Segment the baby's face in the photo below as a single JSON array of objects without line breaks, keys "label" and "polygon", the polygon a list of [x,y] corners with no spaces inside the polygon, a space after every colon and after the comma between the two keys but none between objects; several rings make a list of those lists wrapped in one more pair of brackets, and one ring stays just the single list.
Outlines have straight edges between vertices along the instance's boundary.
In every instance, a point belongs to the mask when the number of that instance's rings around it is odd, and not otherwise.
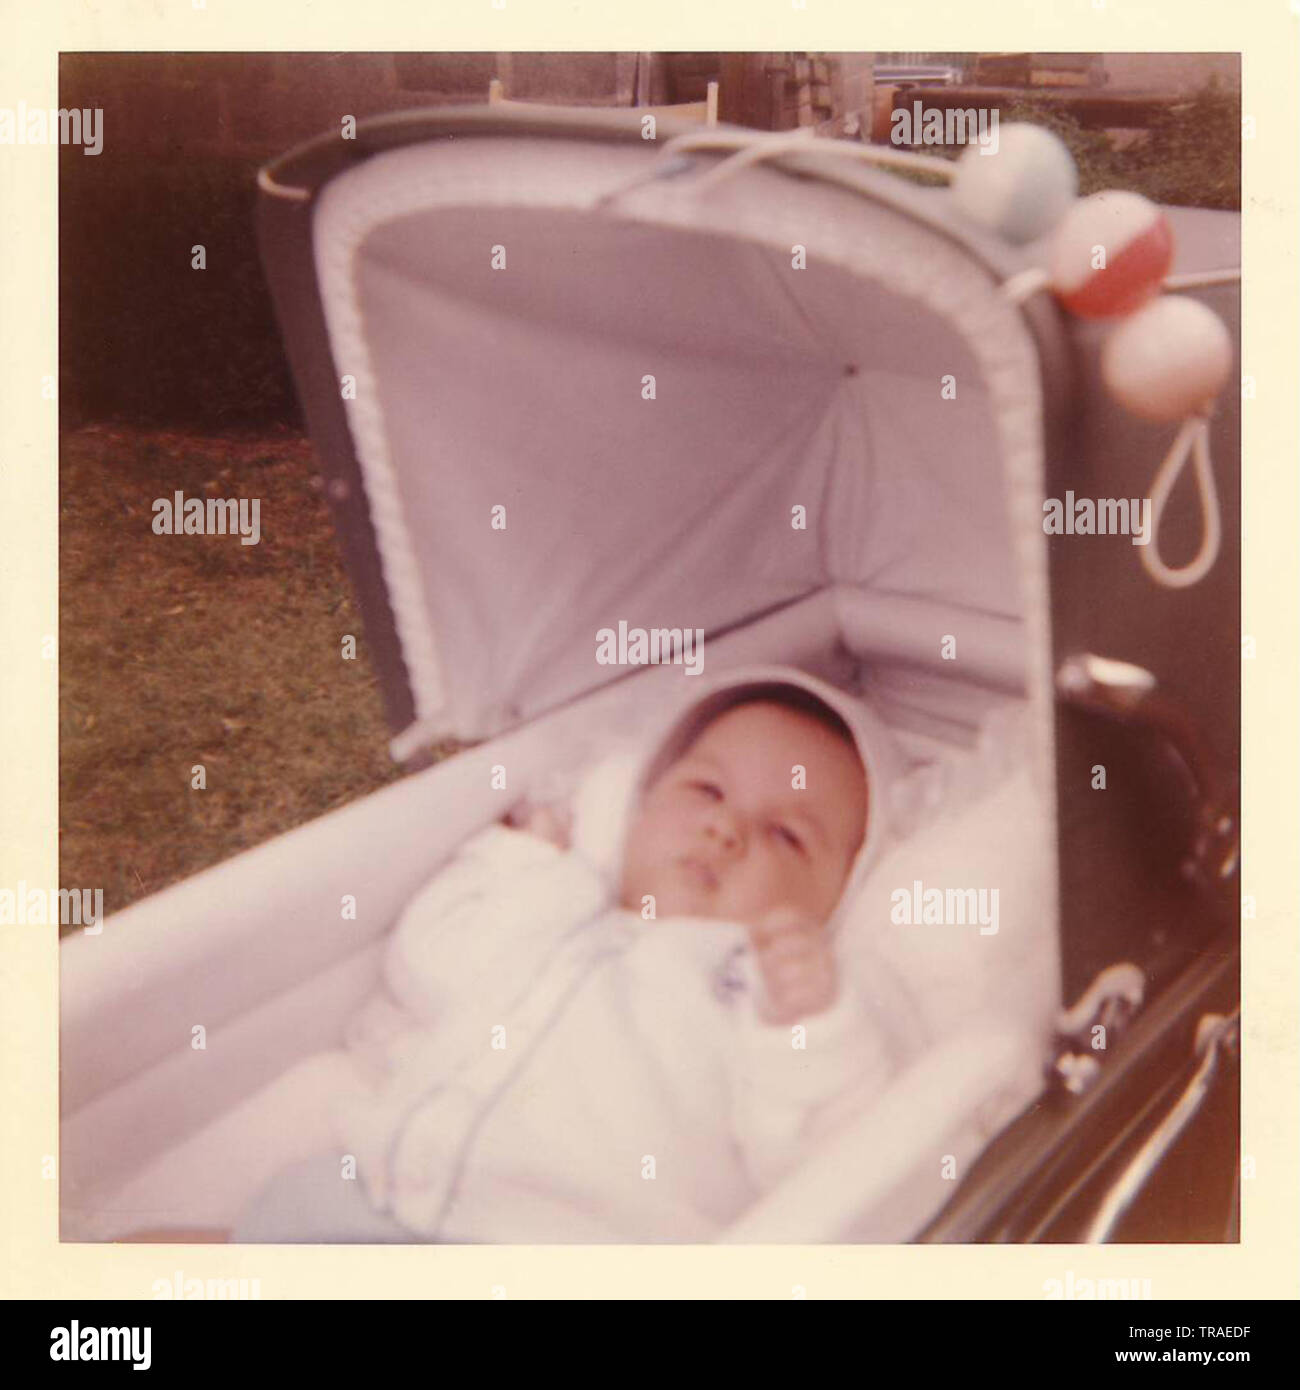
[{"label": "baby's face", "polygon": [[[826,921],[835,905],[865,832],[867,805],[866,779],[856,752],[844,739],[812,717],[777,704],[751,702],[726,712],[711,722],[684,755],[665,770],[643,796],[628,830],[620,904],[639,912],[644,895],[654,895],[656,916],[688,915],[755,923],[771,908],[788,905]],[[805,789],[793,787],[795,764],[806,768]]]}]

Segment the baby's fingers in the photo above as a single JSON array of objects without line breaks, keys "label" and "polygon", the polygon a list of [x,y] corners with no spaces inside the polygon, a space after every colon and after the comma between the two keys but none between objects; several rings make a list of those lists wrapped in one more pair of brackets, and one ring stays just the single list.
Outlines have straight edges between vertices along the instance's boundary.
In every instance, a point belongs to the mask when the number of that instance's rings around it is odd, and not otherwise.
[{"label": "baby's fingers", "polygon": [[838,990],[834,977],[814,972],[787,983],[769,988],[766,999],[760,1003],[759,1014],[769,1024],[791,1024],[820,1013],[833,1003]]},{"label": "baby's fingers", "polygon": [[820,930],[805,931],[792,931],[755,943],[756,951],[765,962],[799,961],[828,954]]},{"label": "baby's fingers", "polygon": [[769,991],[798,988],[806,984],[820,985],[834,978],[835,973],[830,962],[818,957],[806,957],[765,964],[762,971],[763,979]]},{"label": "baby's fingers", "polygon": [[820,934],[823,925],[809,913],[787,905],[783,905],[773,909],[759,919],[751,930],[751,936],[756,946],[764,949],[779,939],[791,935]]}]

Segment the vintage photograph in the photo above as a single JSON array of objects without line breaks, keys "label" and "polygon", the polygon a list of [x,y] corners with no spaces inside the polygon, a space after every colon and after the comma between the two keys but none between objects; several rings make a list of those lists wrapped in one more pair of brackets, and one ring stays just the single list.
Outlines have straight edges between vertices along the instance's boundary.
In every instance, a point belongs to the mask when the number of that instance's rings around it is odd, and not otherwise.
[{"label": "vintage photograph", "polygon": [[9,111],[10,137],[59,143],[59,890],[17,889],[0,911],[60,927],[60,1240],[314,1244],[1219,1244],[1239,1241],[1239,933],[1255,908],[1238,875],[1241,625],[1240,407],[1255,389],[1240,354],[1242,70],[1239,53],[677,52],[63,52],[57,111]]}]

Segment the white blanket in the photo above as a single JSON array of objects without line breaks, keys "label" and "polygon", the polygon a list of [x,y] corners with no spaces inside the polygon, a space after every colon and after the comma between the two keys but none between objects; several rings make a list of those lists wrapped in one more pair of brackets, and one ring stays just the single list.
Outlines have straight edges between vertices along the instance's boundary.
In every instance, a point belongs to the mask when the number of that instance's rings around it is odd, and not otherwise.
[{"label": "white blanket", "polygon": [[762,1024],[755,1013],[756,976],[743,925],[695,918],[648,920],[610,905],[607,882],[579,852],[565,852],[522,832],[495,826],[471,840],[403,915],[387,951],[384,986],[349,1032],[349,1051],[362,1086],[342,1089],[336,1109],[341,1151],[353,1153],[371,1201],[422,1235],[469,1242],[707,1241],[713,1238],[894,1075],[899,1062],[863,999],[843,985],[835,1005],[797,1029]]}]

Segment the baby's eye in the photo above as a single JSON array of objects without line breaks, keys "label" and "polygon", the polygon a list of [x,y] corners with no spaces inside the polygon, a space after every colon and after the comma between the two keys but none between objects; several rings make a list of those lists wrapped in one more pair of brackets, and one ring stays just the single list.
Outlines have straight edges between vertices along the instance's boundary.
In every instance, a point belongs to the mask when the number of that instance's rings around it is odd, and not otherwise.
[{"label": "baby's eye", "polygon": [[777,823],[772,825],[771,829],[778,838],[801,854],[804,852],[804,845],[800,837],[787,826]]},{"label": "baby's eye", "polygon": [[721,788],[715,783],[704,780],[694,780],[689,784],[692,789],[700,791],[714,800],[721,800],[723,794]]}]

